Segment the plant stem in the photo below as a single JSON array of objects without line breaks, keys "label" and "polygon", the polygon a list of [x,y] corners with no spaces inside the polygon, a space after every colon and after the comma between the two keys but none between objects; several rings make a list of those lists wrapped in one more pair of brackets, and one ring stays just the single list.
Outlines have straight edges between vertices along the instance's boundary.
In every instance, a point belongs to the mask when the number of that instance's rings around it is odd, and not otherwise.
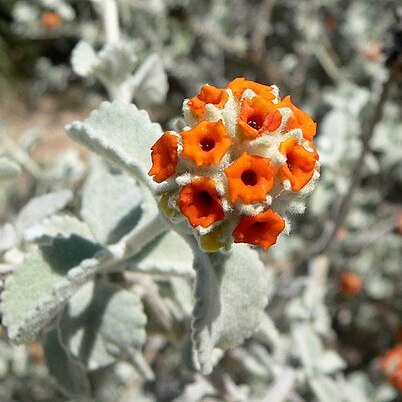
[{"label": "plant stem", "polygon": [[103,0],[103,17],[106,39],[106,44],[112,44],[118,42],[120,39],[120,28],[119,23],[118,10],[117,5],[115,0]]}]

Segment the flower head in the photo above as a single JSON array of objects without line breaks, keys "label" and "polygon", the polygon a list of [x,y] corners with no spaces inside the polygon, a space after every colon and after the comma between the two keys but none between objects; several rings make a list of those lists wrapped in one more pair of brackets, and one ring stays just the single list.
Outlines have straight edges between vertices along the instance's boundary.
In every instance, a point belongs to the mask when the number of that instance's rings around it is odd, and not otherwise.
[{"label": "flower head", "polygon": [[276,242],[278,235],[284,231],[288,220],[287,211],[293,211],[295,202],[299,204],[314,188],[319,176],[318,154],[312,142],[315,131],[315,124],[309,116],[292,104],[289,97],[281,101],[276,87],[264,85],[241,78],[236,78],[223,89],[204,85],[196,96],[184,102],[183,108],[186,125],[181,133],[165,133],[152,148],[153,167],[149,173],[159,183],[169,178],[169,191],[162,195],[159,205],[165,216],[177,222],[184,217],[203,249],[209,252],[214,252],[221,248],[229,249],[233,243],[246,243],[267,249]]},{"label": "flower head", "polygon": [[398,390],[402,391],[402,345],[397,345],[387,351],[385,355],[381,358],[380,363],[380,367],[386,376],[388,381],[394,385]]},{"label": "flower head", "polygon": [[44,28],[49,29],[54,29],[59,27],[62,23],[63,22],[61,17],[57,12],[51,11],[46,11],[42,13],[41,18],[41,24]]},{"label": "flower head", "polygon": [[360,294],[362,292],[363,288],[363,282],[360,276],[355,273],[351,272],[344,272],[341,274],[340,281],[340,289],[342,294],[346,296],[356,296]]},{"label": "flower head", "polygon": [[178,141],[177,137],[169,132],[165,132],[159,140],[153,145],[151,149],[152,151],[151,155],[152,159],[152,167],[148,174],[151,176],[155,176],[154,180],[159,183],[165,180],[174,175],[176,167],[178,161],[177,152],[177,147]]}]

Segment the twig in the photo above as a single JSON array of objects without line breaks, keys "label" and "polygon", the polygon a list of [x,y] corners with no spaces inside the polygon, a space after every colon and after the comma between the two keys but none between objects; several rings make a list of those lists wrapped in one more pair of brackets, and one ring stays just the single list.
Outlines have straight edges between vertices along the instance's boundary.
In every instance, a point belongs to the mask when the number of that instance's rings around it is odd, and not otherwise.
[{"label": "twig", "polygon": [[351,205],[354,193],[360,183],[364,165],[365,158],[370,148],[370,143],[373,136],[376,125],[381,121],[385,103],[388,97],[390,87],[396,76],[396,69],[392,69],[386,82],[384,82],[380,96],[375,106],[372,116],[367,125],[362,122],[361,148],[359,156],[354,167],[351,171],[352,175],[349,185],[344,197],[341,202],[337,214],[327,227],[327,229],[321,236],[318,242],[310,249],[309,257],[323,253],[328,251],[339,229],[343,224]]}]

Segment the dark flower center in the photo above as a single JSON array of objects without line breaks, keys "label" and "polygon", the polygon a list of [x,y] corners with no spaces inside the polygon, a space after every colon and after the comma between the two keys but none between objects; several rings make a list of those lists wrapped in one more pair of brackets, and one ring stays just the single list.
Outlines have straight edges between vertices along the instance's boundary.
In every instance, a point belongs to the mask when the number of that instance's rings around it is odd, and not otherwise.
[{"label": "dark flower center", "polygon": [[202,139],[201,138],[200,145],[201,149],[206,152],[208,152],[212,150],[215,146],[215,142],[213,138],[206,137]]},{"label": "dark flower center", "polygon": [[258,178],[256,174],[253,170],[247,169],[242,173],[241,178],[242,181],[245,185],[252,186],[256,185],[258,181]]}]

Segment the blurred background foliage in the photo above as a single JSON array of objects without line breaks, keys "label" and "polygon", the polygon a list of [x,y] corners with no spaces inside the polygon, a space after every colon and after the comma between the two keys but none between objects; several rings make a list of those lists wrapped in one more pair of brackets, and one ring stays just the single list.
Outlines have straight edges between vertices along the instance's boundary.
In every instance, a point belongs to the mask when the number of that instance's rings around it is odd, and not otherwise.
[{"label": "blurred background foliage", "polygon": [[[288,94],[318,122],[317,144],[322,166],[321,182],[308,204],[307,212],[296,219],[290,236],[283,237],[263,258],[275,274],[273,297],[267,311],[285,340],[292,338],[292,325],[306,315],[309,322],[316,322],[317,333],[323,336],[325,347],[336,351],[344,362],[337,370],[336,385],[347,382],[353,389],[350,401],[389,401],[398,399],[398,386],[389,386],[380,368],[380,357],[390,348],[402,342],[402,79],[402,6],[395,0],[118,0],[122,36],[141,62],[153,51],[161,57],[170,88],[163,104],[149,104],[139,97],[136,103],[147,108],[154,120],[169,129],[180,114],[183,99],[192,97],[205,82],[219,87],[238,76],[278,86],[283,97]],[[101,85],[92,78],[82,79],[72,71],[70,60],[72,50],[82,38],[99,51],[104,42],[103,24],[97,13],[97,1],[51,0],[22,1],[0,0],[0,113],[2,153],[22,166],[22,173],[16,180],[2,180],[1,215],[3,226],[15,217],[29,198],[68,186],[80,190],[85,176],[87,154],[69,141],[62,131],[66,123],[87,115],[107,94]],[[220,400],[229,401],[268,401],[275,364],[283,358],[275,348],[265,344],[263,334],[228,352],[212,376],[204,378],[188,369],[181,359],[183,336],[180,327],[173,335],[157,322],[152,323],[152,302],[149,317],[150,336],[146,356],[157,378],[147,381],[129,375],[131,368],[122,364],[103,376],[112,384],[109,389],[125,388],[124,378],[132,378],[131,386],[142,391],[130,399],[120,399],[104,389],[98,392],[97,400],[174,401]],[[43,352],[39,343],[10,348],[3,332],[0,347],[0,401],[67,401],[45,369]],[[334,401],[299,379],[295,390],[285,401]],[[2,245],[3,260],[1,278],[7,277],[7,264],[18,260],[17,252]],[[313,278],[325,291],[319,296],[310,296],[307,280]],[[188,316],[183,316],[175,325],[189,326]],[[326,274],[314,278],[317,263]],[[163,301],[166,286],[159,284],[158,293]],[[74,212],[79,202],[75,199],[67,207]],[[94,388],[101,374],[91,382]],[[294,367],[306,363],[292,362]]]}]

